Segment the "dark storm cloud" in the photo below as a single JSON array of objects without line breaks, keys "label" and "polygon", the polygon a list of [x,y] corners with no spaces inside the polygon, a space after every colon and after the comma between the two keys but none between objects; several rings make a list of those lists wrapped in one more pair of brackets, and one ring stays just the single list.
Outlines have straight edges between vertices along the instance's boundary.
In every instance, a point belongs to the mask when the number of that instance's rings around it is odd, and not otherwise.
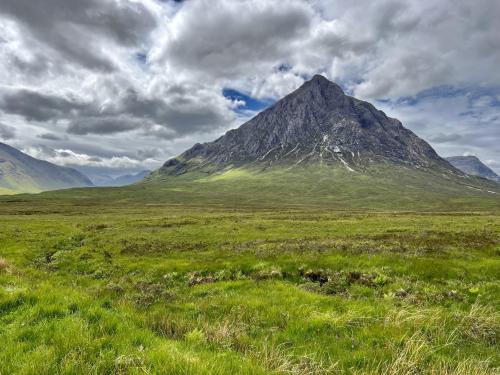
[{"label": "dark storm cloud", "polygon": [[156,24],[155,19],[145,6],[139,3],[128,1],[117,2],[110,0],[46,0],[42,1],[22,0],[1,0],[0,5],[0,13],[12,18],[21,24],[25,33],[29,33],[31,39],[52,49],[68,60],[90,69],[109,71],[114,69],[113,63],[108,57],[100,42],[107,39],[114,43],[126,46],[139,45],[143,44],[149,32],[155,28]]},{"label": "dark storm cloud", "polygon": [[65,137],[59,136],[55,134],[51,133],[45,133],[37,135],[38,138],[51,141],[61,141],[65,139]]},{"label": "dark storm cloud", "polygon": [[137,129],[141,127],[141,123],[136,120],[118,117],[114,118],[96,117],[98,118],[84,118],[75,120],[67,129],[67,132],[71,134],[84,135],[91,133],[94,134],[110,134]]},{"label": "dark storm cloud", "polygon": [[0,123],[0,139],[5,140],[9,140],[15,138],[16,134],[15,128],[12,127],[4,124]]},{"label": "dark storm cloud", "polygon": [[21,89],[19,90],[8,90],[0,99],[0,109],[7,113],[20,115],[29,121],[44,121],[67,117],[73,111],[84,109],[85,105],[72,100],[54,95],[40,93],[32,90]]},{"label": "dark storm cloud", "polygon": [[179,87],[174,87],[173,91],[167,90],[166,94],[168,101],[162,99],[141,97],[133,90],[128,90],[125,95],[116,99],[111,106],[103,109],[91,106],[83,109],[80,116],[76,116],[67,129],[68,133],[81,135],[90,134],[110,134],[135,130],[139,130],[145,135],[161,134],[161,138],[170,139],[180,135],[193,133],[219,124],[226,124],[228,119],[221,115],[218,108],[212,106],[210,101],[206,102],[198,101],[199,97],[186,94],[177,98],[174,93]]},{"label": "dark storm cloud", "polygon": [[[9,64],[12,67],[23,75],[32,76],[45,74],[47,72],[51,69],[51,64],[50,59],[43,55],[39,53],[33,52],[34,58],[30,61],[24,59],[19,56],[13,55],[8,56]],[[65,68],[59,67],[59,72],[62,72]]]},{"label": "dark storm cloud", "polygon": [[140,149],[136,151],[135,150],[134,156],[139,160],[144,160],[156,157],[160,155],[161,155],[161,151],[159,149],[153,148],[151,149],[146,149],[142,150]]},{"label": "dark storm cloud", "polygon": [[205,104],[199,100],[199,96],[195,95],[196,87],[186,87],[182,85],[172,85],[162,94],[167,98],[168,102],[159,98],[150,98],[142,97],[134,90],[127,90],[127,92],[117,104],[116,112],[124,111],[137,118],[141,118],[148,119],[150,123],[162,125],[180,135],[196,132],[208,125],[227,122],[220,115],[218,109],[212,107],[210,102]]},{"label": "dark storm cloud", "polygon": [[273,63],[283,55],[289,55],[294,48],[294,41],[307,34],[313,18],[312,9],[304,2],[292,1],[284,5],[279,2],[261,1],[252,2],[230,1],[222,1],[215,9],[210,1],[193,1],[185,3],[174,23],[175,34],[165,45],[160,58],[184,68],[189,68],[195,71],[200,70],[205,74],[227,77],[234,74],[239,74],[244,69],[255,69],[254,63],[262,64]]},{"label": "dark storm cloud", "polygon": [[[22,116],[28,121],[45,122],[49,121],[56,122],[63,120],[68,120],[67,133],[76,135],[99,134],[110,134],[137,130],[141,130],[144,135],[156,135],[161,138],[170,139],[176,136],[193,133],[218,124],[225,125],[229,120],[220,114],[220,109],[209,100],[198,100],[203,97],[196,94],[196,87],[185,87],[181,85],[173,85],[166,89],[164,93],[168,101],[158,98],[150,98],[140,95],[133,89],[126,90],[124,94],[116,97],[105,106],[98,102],[87,102],[70,95],[63,96],[39,93],[34,91],[25,89],[15,90],[7,90],[0,98],[0,109],[5,113]],[[56,135],[52,134],[52,141]]]},{"label": "dark storm cloud", "polygon": [[61,151],[63,152],[59,152],[58,156],[59,154],[59,156],[64,158],[68,158],[72,156],[72,154],[66,151]]}]

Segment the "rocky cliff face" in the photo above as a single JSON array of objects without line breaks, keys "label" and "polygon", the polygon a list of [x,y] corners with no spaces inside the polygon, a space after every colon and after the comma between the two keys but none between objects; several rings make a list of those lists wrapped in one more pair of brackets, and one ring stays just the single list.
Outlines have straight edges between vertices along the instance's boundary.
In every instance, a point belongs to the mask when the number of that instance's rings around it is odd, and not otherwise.
[{"label": "rocky cliff face", "polygon": [[311,163],[336,164],[352,170],[368,168],[371,164],[383,162],[397,163],[417,168],[436,168],[451,173],[460,173],[447,162],[438,156],[431,146],[402,125],[398,120],[389,117],[369,103],[346,95],[340,87],[320,75],[316,75],[302,86],[250,120],[237,129],[232,130],[213,142],[195,145],[176,158],[170,160],[161,168],[160,173],[170,175],[180,174],[193,169],[209,166],[219,168],[230,166],[256,165],[266,167],[277,165],[295,165]]}]

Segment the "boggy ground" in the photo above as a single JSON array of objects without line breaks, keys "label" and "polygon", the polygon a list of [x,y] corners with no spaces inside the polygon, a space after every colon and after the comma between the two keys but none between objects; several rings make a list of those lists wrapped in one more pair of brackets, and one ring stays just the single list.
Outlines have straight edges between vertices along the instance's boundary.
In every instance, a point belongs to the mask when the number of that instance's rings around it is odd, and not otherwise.
[{"label": "boggy ground", "polygon": [[13,202],[0,206],[0,374],[325,374],[329,373],[446,374],[499,374],[500,296],[500,216],[487,212],[449,213],[373,212],[369,213],[317,210],[190,208],[176,206],[110,207],[90,206],[61,209],[56,203],[29,211]]}]

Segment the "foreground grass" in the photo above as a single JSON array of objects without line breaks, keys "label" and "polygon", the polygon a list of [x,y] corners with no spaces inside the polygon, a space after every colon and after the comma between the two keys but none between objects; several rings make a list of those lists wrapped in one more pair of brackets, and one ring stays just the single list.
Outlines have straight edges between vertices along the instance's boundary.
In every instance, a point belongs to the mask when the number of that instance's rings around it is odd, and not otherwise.
[{"label": "foreground grass", "polygon": [[31,204],[32,197],[20,197],[0,203],[0,374],[90,374],[151,374],[155,373],[264,374],[388,373],[393,374],[491,374],[499,372],[500,296],[499,216],[491,212],[392,213],[294,209],[232,208],[140,204],[102,203],[81,198],[77,201],[53,201],[39,198],[36,207]]}]

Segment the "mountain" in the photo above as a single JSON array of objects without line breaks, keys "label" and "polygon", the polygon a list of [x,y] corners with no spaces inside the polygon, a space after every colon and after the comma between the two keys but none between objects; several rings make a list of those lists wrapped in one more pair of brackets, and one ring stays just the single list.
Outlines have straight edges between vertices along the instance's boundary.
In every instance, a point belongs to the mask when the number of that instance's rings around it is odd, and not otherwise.
[{"label": "mountain", "polygon": [[452,164],[456,168],[467,174],[476,176],[491,180],[493,181],[500,182],[500,177],[492,170],[483,163],[475,156],[452,156],[445,159]]},{"label": "mountain", "polygon": [[96,186],[113,186],[117,187],[130,185],[140,181],[147,177],[151,172],[150,170],[144,170],[134,174],[128,174],[116,177],[98,175],[90,176],[92,180]]},{"label": "mountain", "polygon": [[213,142],[197,144],[178,156],[169,160],[158,170],[152,173],[138,188],[146,190],[151,197],[174,196],[176,200],[186,199],[194,202],[198,199],[222,205],[229,201],[245,204],[265,204],[271,206],[283,203],[289,205],[355,208],[386,208],[397,209],[413,207],[442,208],[492,207],[500,206],[499,185],[463,173],[438,155],[430,145],[402,125],[400,121],[389,117],[369,103],[346,95],[338,85],[317,74],[296,90],[236,129],[231,130]]},{"label": "mountain", "polygon": [[363,170],[373,164],[384,162],[388,162],[420,168],[437,168],[445,172],[458,173],[446,161],[439,157],[430,145],[402,126],[399,121],[388,117],[371,104],[346,95],[339,86],[317,74],[297,90],[290,94],[237,129],[228,132],[214,142],[195,145],[177,158],[169,160],[160,170],[160,174],[175,175],[199,168],[210,166],[219,169],[230,165],[235,167],[251,164],[265,167],[278,164],[293,165],[312,163],[316,162],[342,165],[349,170]]},{"label": "mountain", "polygon": [[371,104],[346,95],[339,86],[320,75],[316,75],[302,86],[237,129],[228,132],[214,142],[197,144],[179,156],[166,162],[158,174],[175,175],[198,169],[222,169],[228,166],[237,167],[248,165],[257,165],[264,168],[275,165],[293,165],[321,163],[342,166],[351,171],[363,171],[373,165],[381,163],[389,163],[416,168],[426,168],[457,175],[463,175],[437,154],[430,145],[402,126],[401,122],[387,116]]},{"label": "mountain", "polygon": [[83,187],[92,186],[92,182],[88,178],[72,168],[58,166],[48,162],[36,159],[4,143],[0,143],[0,194],[25,193],[34,193],[43,191],[75,187]]},{"label": "mountain", "polygon": [[113,180],[113,185],[111,186],[123,186],[130,185],[132,184],[140,181],[147,177],[151,172],[150,170],[144,170],[140,172],[135,174],[129,174],[116,177]]}]

